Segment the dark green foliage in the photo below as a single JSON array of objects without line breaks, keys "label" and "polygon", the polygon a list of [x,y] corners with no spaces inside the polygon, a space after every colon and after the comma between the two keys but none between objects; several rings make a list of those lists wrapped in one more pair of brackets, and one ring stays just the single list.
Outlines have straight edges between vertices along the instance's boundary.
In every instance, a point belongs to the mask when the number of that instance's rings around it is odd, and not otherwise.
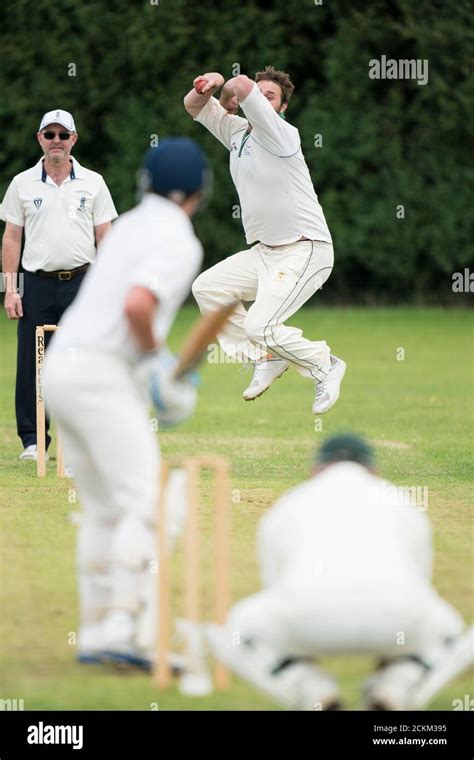
[{"label": "dark green foliage", "polygon": [[[320,7],[311,0],[242,1],[237,4],[214,0],[159,0],[157,5],[142,1],[5,0],[2,7],[0,102],[0,194],[13,176],[40,157],[34,136],[42,113],[58,106],[73,111],[81,138],[74,153],[83,164],[104,174],[120,212],[134,203],[136,171],[152,135],[185,134],[195,137],[206,148],[215,172],[215,195],[207,212],[195,221],[209,264],[246,246],[240,222],[231,215],[238,198],[227,170],[227,152],[185,113],[181,100],[197,74],[216,69],[229,79],[236,63],[249,77],[269,63],[290,72],[296,87],[287,118],[300,129],[304,152],[335,241],[336,267],[324,291],[324,300],[447,300],[452,298],[451,274],[469,266],[472,174],[469,102],[472,98],[472,3],[467,0],[374,0],[364,3],[325,0]],[[398,59],[429,59],[429,83],[421,87],[413,80],[373,80],[368,77],[369,60],[383,56]],[[404,205],[405,219],[396,219],[397,206]],[[77,76],[67,75],[71,62],[77,66]],[[313,145],[317,133],[322,135],[323,147]]]}]

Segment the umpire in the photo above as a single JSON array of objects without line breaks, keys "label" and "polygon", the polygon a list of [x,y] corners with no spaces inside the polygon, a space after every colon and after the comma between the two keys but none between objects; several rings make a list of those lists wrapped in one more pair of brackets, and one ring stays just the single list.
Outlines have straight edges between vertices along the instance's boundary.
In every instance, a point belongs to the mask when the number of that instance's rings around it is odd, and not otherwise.
[{"label": "umpire", "polygon": [[[0,211],[0,216],[6,223],[2,244],[2,263],[5,287],[5,307],[8,319],[18,319],[18,338],[16,392],[17,431],[24,448],[20,460],[36,460],[35,349],[35,329],[37,325],[56,324],[75,297],[88,268],[96,257],[96,247],[111,226],[111,222],[117,215],[110,193],[101,175],[82,167],[70,154],[78,138],[73,117],[66,111],[58,109],[43,116],[36,136],[45,156],[31,168],[15,176],[7,190]],[[52,441],[47,431],[46,446]],[[21,257],[21,247],[24,232],[24,248]]]}]

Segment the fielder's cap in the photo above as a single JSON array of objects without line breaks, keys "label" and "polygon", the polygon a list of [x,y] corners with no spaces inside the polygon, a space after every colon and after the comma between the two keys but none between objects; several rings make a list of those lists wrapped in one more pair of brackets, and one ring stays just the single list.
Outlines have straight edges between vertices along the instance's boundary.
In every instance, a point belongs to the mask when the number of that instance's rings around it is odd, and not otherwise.
[{"label": "fielder's cap", "polygon": [[55,123],[59,124],[71,132],[76,132],[75,123],[72,114],[64,110],[58,109],[45,113],[43,116],[40,123],[39,130],[40,131],[49,125]]},{"label": "fielder's cap", "polygon": [[205,194],[210,195],[212,183],[212,173],[205,155],[197,143],[190,138],[182,137],[168,137],[161,140],[158,147],[150,148],[145,157],[140,179],[140,183],[142,191],[148,190],[164,196],[181,195],[183,199],[187,196],[201,189]]},{"label": "fielder's cap", "polygon": [[316,464],[327,464],[337,462],[350,461],[358,463],[366,467],[374,467],[374,453],[372,448],[361,437],[348,433],[346,434],[338,434],[330,437],[324,442],[316,456],[315,461]]}]

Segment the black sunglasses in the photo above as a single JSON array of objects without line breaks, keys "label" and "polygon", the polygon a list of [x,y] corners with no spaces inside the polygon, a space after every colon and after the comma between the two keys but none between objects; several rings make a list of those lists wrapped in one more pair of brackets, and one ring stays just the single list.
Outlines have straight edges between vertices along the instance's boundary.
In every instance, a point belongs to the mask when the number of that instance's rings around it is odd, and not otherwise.
[{"label": "black sunglasses", "polygon": [[63,141],[67,140],[71,137],[71,133],[64,131],[56,133],[52,131],[46,131],[42,133],[46,140],[53,140],[56,136],[56,134],[59,138],[59,139]]}]

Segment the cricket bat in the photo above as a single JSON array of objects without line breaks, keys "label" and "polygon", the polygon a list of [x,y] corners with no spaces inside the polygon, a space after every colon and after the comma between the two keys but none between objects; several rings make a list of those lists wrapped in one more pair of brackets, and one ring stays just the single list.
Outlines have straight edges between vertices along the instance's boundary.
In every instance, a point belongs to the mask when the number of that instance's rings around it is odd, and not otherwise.
[{"label": "cricket bat", "polygon": [[218,310],[208,313],[196,321],[192,327],[185,340],[180,353],[178,363],[174,373],[174,378],[179,379],[188,372],[195,368],[205,353],[209,344],[221,330],[228,319],[235,309],[237,302],[234,302]]}]

